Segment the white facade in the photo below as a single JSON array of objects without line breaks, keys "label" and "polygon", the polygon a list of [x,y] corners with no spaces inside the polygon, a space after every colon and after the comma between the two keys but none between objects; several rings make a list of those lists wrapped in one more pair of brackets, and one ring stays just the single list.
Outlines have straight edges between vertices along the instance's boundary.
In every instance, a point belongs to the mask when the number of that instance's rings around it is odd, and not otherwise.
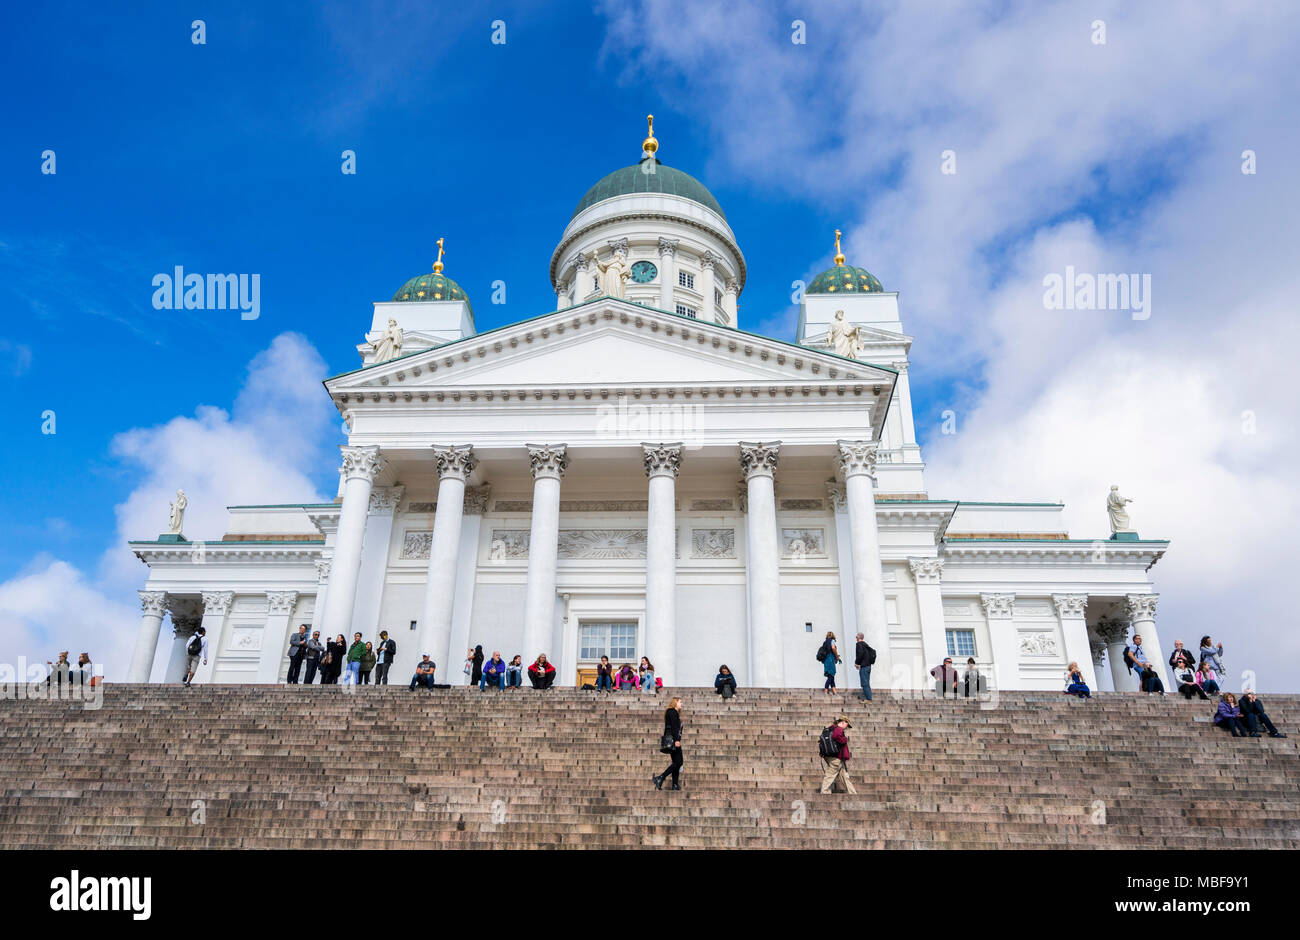
[{"label": "white facade", "polygon": [[[808,295],[801,305],[797,345],[740,331],[735,317],[745,264],[727,221],[706,206],[675,195],[616,194],[584,209],[567,226],[550,264],[559,310],[478,335],[466,302],[376,303],[359,369],[327,380],[327,389],[350,431],[334,503],[233,508],[221,540],[131,542],[149,569],[132,681],[145,681],[166,612],[174,636],[163,681],[178,681],[184,672],[183,641],[203,622],[213,654],[197,681],[284,682],[288,635],[304,622],[326,635],[388,632],[399,643],[392,681],[406,682],[423,651],[438,663],[438,681],[460,683],[464,651],[475,644],[529,661],[545,651],[558,668],[557,685],[572,685],[601,649],[619,663],[650,655],[666,685],[709,685],[720,663],[729,664],[743,686],[810,686],[822,683],[814,652],[828,630],[840,639],[840,687],[855,687],[852,638],[861,631],[878,651],[874,688],[928,688],[928,670],[949,654],[963,665],[970,649],[995,689],[1061,689],[1066,663],[1077,660],[1094,688],[1136,688],[1118,658],[1131,624],[1139,630],[1152,660],[1163,665],[1150,572],[1167,542],[1068,538],[1056,503],[991,503],[929,497],[913,420],[905,335],[896,294]],[[657,276],[614,300],[596,286],[584,257],[619,248],[630,262],[653,258]],[[861,362],[830,353],[826,332],[838,309],[861,330]],[[376,363],[370,347],[393,317],[406,336],[399,357]]]}]

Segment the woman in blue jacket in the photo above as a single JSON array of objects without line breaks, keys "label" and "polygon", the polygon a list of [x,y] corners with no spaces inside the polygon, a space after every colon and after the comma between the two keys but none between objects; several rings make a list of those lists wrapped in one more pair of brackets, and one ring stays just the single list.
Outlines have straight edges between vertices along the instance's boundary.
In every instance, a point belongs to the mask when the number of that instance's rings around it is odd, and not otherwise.
[{"label": "woman in blue jacket", "polygon": [[[1214,716],[1214,723],[1221,728],[1230,731],[1233,737],[1247,736],[1248,732],[1242,720],[1235,696],[1231,693],[1226,693],[1222,695]],[[1249,736],[1259,737],[1257,732]]]},{"label": "woman in blue jacket", "polygon": [[736,691],[736,681],[734,676],[727,665],[723,664],[719,668],[718,674],[715,678],[715,692],[720,695],[725,699],[732,697]]}]

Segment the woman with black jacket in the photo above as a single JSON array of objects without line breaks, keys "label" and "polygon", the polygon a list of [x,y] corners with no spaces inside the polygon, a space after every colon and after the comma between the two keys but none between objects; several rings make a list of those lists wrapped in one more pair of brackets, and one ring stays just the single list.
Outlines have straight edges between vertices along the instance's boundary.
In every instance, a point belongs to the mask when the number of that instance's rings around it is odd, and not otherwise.
[{"label": "woman with black jacket", "polygon": [[482,675],[482,668],[485,657],[481,644],[475,646],[472,661],[472,668],[469,685],[474,688],[479,685]]},{"label": "woman with black jacket", "polygon": [[337,684],[338,678],[341,673],[347,652],[347,645],[344,637],[341,633],[336,639],[328,642],[326,648],[329,659],[328,667],[322,675],[322,684]]},{"label": "woman with black jacket", "polygon": [[664,772],[654,777],[653,781],[657,790],[661,789],[665,780],[671,773],[672,779],[671,790],[680,790],[680,773],[683,763],[682,747],[681,746],[683,725],[680,713],[683,702],[679,697],[673,697],[664,714],[664,728],[663,733],[665,745],[670,736],[673,743],[670,750],[671,763]]}]

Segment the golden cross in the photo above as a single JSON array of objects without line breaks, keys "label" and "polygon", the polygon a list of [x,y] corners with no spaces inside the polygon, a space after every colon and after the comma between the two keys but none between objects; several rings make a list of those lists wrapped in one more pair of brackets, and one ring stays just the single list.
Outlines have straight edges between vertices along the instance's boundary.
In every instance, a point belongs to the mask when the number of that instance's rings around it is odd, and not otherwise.
[{"label": "golden cross", "polygon": [[444,238],[439,238],[436,243],[438,247],[438,255],[434,265],[434,269],[435,273],[440,273],[444,266],[442,260],[444,253]]}]

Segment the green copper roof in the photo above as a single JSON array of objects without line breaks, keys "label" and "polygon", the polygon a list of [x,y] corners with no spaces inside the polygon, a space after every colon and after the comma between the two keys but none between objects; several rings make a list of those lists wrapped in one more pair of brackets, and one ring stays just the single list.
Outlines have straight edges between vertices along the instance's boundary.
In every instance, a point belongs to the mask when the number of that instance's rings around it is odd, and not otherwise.
[{"label": "green copper roof", "polygon": [[439,273],[427,273],[409,279],[396,293],[391,300],[395,302],[409,301],[414,302],[452,300],[462,300],[469,306],[469,299],[465,291],[457,282]]},{"label": "green copper roof", "polygon": [[837,265],[816,276],[806,289],[805,294],[852,293],[883,292],[883,288],[878,280],[864,269],[849,265]]},{"label": "green copper roof", "polygon": [[621,195],[641,193],[660,193],[679,196],[699,203],[715,212],[725,220],[726,216],[718,202],[703,184],[690,175],[666,165],[652,157],[645,157],[637,165],[625,167],[607,175],[588,190],[573,212],[574,217],[596,203]]}]

